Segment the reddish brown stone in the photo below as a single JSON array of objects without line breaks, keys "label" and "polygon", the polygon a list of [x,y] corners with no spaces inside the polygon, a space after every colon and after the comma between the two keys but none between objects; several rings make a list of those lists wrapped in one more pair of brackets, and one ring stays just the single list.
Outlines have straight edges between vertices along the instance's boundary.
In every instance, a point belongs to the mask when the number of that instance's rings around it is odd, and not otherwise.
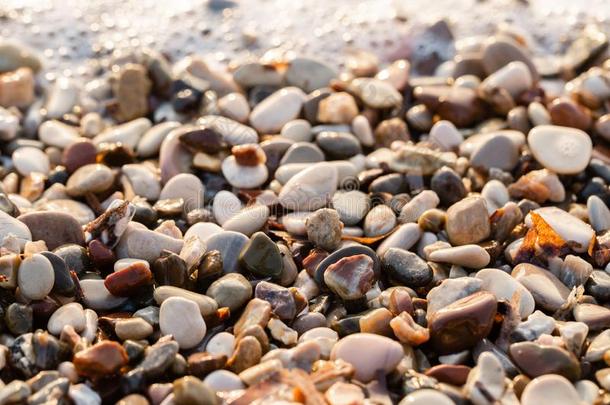
[{"label": "reddish brown stone", "polygon": [[429,369],[425,371],[425,375],[432,377],[436,379],[441,382],[457,386],[461,386],[466,383],[467,378],[470,371],[470,367],[462,365],[440,364]]},{"label": "reddish brown stone", "polygon": [[477,96],[474,89],[454,87],[447,95],[441,97],[436,111],[441,118],[450,121],[458,127],[468,127],[483,118],[483,110],[482,101]]},{"label": "reddish brown stone", "polygon": [[73,361],[75,367],[78,374],[87,377],[94,378],[110,376],[118,372],[124,366],[128,363],[128,357],[126,351],[119,343],[112,341],[103,341],[89,348],[75,354]]},{"label": "reddish brown stone", "polygon": [[309,275],[313,277],[316,269],[321,262],[330,254],[324,250],[317,248],[313,248],[309,253],[303,260],[303,267]]},{"label": "reddish brown stone", "polygon": [[232,147],[232,153],[236,160],[238,164],[246,166],[255,166],[266,162],[266,157],[264,151],[258,145],[248,144],[243,145],[237,145]]},{"label": "reddish brown stone", "polygon": [[549,106],[548,110],[553,124],[556,125],[577,128],[582,130],[586,130],[590,128],[592,123],[591,112],[585,107],[581,106],[572,100],[571,99],[562,97],[554,100]]},{"label": "reddish brown stone", "polygon": [[396,316],[402,312],[406,312],[413,315],[414,311],[413,304],[411,297],[407,289],[398,287],[392,290],[390,294],[388,308],[393,315]]},{"label": "reddish brown stone", "polygon": [[190,373],[200,378],[203,378],[213,371],[223,368],[227,361],[227,357],[224,355],[216,355],[205,352],[198,353],[194,353],[189,356],[187,360]]},{"label": "reddish brown stone", "polygon": [[179,138],[180,143],[190,150],[197,152],[203,152],[211,154],[217,153],[226,147],[226,145],[221,134],[212,129],[201,126],[194,126],[182,129]]},{"label": "reddish brown stone", "polygon": [[63,151],[62,158],[62,163],[66,168],[69,173],[72,173],[82,166],[96,162],[97,148],[90,140],[83,140],[81,141],[75,142],[70,145]]},{"label": "reddish brown stone", "polygon": [[91,260],[96,267],[103,270],[107,270],[111,269],[116,259],[114,252],[106,246],[100,241],[94,238],[88,245],[88,252]]},{"label": "reddish brown stone", "polygon": [[151,283],[152,279],[152,273],[146,265],[140,262],[136,262],[121,270],[112,273],[107,276],[104,282],[104,284],[111,294],[118,296],[128,296],[136,292],[138,288]]}]

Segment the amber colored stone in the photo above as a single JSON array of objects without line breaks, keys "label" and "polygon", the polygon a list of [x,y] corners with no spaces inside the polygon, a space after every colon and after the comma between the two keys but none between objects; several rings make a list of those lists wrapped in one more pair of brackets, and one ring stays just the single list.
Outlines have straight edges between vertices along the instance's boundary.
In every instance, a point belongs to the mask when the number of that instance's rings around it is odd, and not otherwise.
[{"label": "amber colored stone", "polygon": [[461,386],[466,383],[467,378],[471,368],[467,366],[461,365],[444,364],[440,364],[425,371],[425,375],[432,377],[436,379],[440,382],[449,384],[457,386]]},{"label": "amber colored stone", "polygon": [[317,248],[313,248],[309,253],[302,261],[303,267],[309,275],[313,277],[316,269],[321,262],[330,254],[324,250]]},{"label": "amber colored stone", "polygon": [[396,316],[402,312],[406,312],[413,315],[414,311],[413,304],[411,297],[407,289],[401,288],[394,288],[390,294],[388,308],[392,314]]},{"label": "amber colored stone", "polygon": [[590,128],[592,123],[591,112],[585,107],[581,106],[569,98],[562,97],[553,100],[548,109],[551,118],[551,122],[555,125],[577,128],[582,130],[586,130]]},{"label": "amber colored stone", "polygon": [[262,349],[258,340],[252,336],[246,336],[238,341],[232,356],[227,362],[227,367],[235,373],[239,373],[259,363],[262,356]]},{"label": "amber colored stone", "polygon": [[110,270],[116,260],[116,257],[113,251],[110,249],[100,241],[94,238],[88,245],[88,250],[91,260],[96,267],[103,270]]},{"label": "amber colored stone", "polygon": [[223,368],[227,361],[227,357],[224,355],[216,355],[205,352],[191,354],[188,358],[187,361],[190,373],[200,378],[203,378],[213,371]]},{"label": "amber colored stone", "polygon": [[128,356],[124,348],[119,343],[112,341],[103,341],[89,348],[75,354],[73,361],[75,367],[78,374],[87,377],[94,378],[110,376],[116,373],[124,366],[128,363]]},{"label": "amber colored stone", "polygon": [[254,166],[266,163],[266,157],[264,152],[259,145],[253,144],[246,144],[244,145],[237,145],[232,147],[232,153],[236,160],[239,165],[250,166]]},{"label": "amber colored stone", "polygon": [[104,284],[111,294],[118,296],[129,296],[137,292],[137,288],[149,284],[152,280],[152,274],[148,267],[143,262],[136,262],[125,268],[110,274],[105,279]]}]

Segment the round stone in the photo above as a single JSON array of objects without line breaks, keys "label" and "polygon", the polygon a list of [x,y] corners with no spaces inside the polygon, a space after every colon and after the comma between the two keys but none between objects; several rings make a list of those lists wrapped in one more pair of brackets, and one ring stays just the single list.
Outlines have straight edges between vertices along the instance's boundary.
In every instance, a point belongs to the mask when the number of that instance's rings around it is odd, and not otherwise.
[{"label": "round stone", "polygon": [[267,181],[268,175],[268,170],[266,164],[259,164],[252,166],[241,165],[237,163],[235,156],[229,156],[222,162],[221,169],[223,174],[228,182],[233,186],[237,188],[252,189],[259,187]]},{"label": "round stone", "polygon": [[52,290],[54,283],[54,271],[51,262],[44,256],[38,253],[36,253],[31,256],[23,259],[19,267],[18,278],[18,284],[21,294],[26,298],[32,300],[40,300],[47,296]]},{"label": "round stone", "polygon": [[114,181],[114,174],[110,168],[101,164],[89,164],[79,168],[71,175],[66,184],[66,190],[68,194],[75,197],[82,196],[89,192],[95,193],[102,192],[110,188]]},{"label": "round stone", "polygon": [[60,334],[66,325],[72,326],[76,332],[81,332],[85,327],[86,322],[85,317],[85,313],[81,304],[77,303],[69,303],[58,308],[51,316],[48,321],[47,328],[49,332],[55,335],[60,335]]},{"label": "round stone", "polygon": [[395,227],[397,220],[393,210],[389,206],[381,204],[383,205],[378,205],[369,211],[364,220],[364,232],[367,237],[374,237],[383,235],[391,231]]},{"label": "round stone", "polygon": [[350,191],[338,191],[333,197],[332,201],[334,210],[335,209],[340,217],[341,222],[348,226],[355,225],[361,221],[364,217],[369,209],[370,202],[367,194],[357,190]]},{"label": "round stone", "polygon": [[268,134],[278,133],[286,123],[298,117],[305,99],[305,95],[302,90],[296,87],[286,87],[272,94],[254,107],[250,115],[250,123],[259,133]]},{"label": "round stone", "polygon": [[373,260],[368,255],[362,254],[351,256],[347,256],[328,266],[324,272],[324,281],[327,286],[344,300],[354,300],[363,297],[372,286],[375,276],[373,269]]},{"label": "round stone", "polygon": [[146,339],[153,331],[153,326],[149,323],[143,319],[138,317],[126,319],[121,319],[116,322],[115,327],[115,332],[119,339],[124,340],[137,340]]},{"label": "round stone", "polygon": [[382,258],[382,264],[384,269],[390,280],[400,285],[404,285],[412,288],[425,286],[432,281],[433,274],[432,270],[425,261],[416,254],[403,249],[393,247],[386,250]]},{"label": "round stone", "polygon": [[223,223],[223,227],[225,230],[243,233],[248,236],[261,229],[267,222],[270,215],[270,211],[268,207],[264,205],[253,205],[238,212],[229,219]]},{"label": "round stone", "polygon": [[194,175],[189,173],[181,173],[171,178],[165,185],[161,191],[159,196],[159,200],[168,199],[182,198],[187,212],[204,206],[204,198],[205,188],[201,180]]},{"label": "round stone", "polygon": [[434,389],[426,388],[422,388],[424,389],[419,389],[411,393],[405,397],[400,401],[399,405],[427,405],[431,404],[440,405],[454,405],[454,402],[445,394],[441,392]]},{"label": "round stone", "polygon": [[539,162],[546,168],[560,174],[576,174],[582,172],[587,166],[591,158],[592,150],[592,143],[591,139],[587,133],[579,129],[549,125],[541,125],[533,128],[528,135],[528,144],[535,158]]},{"label": "round stone", "polygon": [[179,297],[171,297],[164,300],[160,307],[159,322],[162,335],[172,335],[182,350],[196,346],[203,338],[206,332],[206,324],[199,310],[198,305],[194,302],[185,298]]},{"label": "round stone", "polygon": [[76,244],[81,246],[85,244],[84,234],[80,223],[70,214],[58,211],[40,211],[36,212],[29,212],[18,217],[19,220],[27,225],[30,230],[34,240],[43,240],[49,249],[54,249],[65,244]]},{"label": "round stone", "polygon": [[79,137],[78,128],[68,125],[56,120],[49,120],[41,124],[38,130],[39,139],[47,145],[51,146],[55,146],[59,148],[64,149],[77,140]]},{"label": "round stone", "polygon": [[580,398],[574,386],[564,377],[557,375],[545,375],[534,379],[525,387],[521,397],[521,403],[524,405],[537,405],[541,403],[550,403],[560,405],[570,405],[580,403]]},{"label": "round stone", "polygon": [[27,176],[33,173],[40,173],[47,175],[50,170],[50,164],[49,157],[41,149],[30,146],[24,146],[15,150],[12,155],[13,164],[15,165],[15,169],[23,176]]},{"label": "round stone", "polygon": [[252,296],[252,286],[248,280],[242,275],[238,273],[230,273],[213,282],[205,293],[217,302],[219,307],[228,307],[232,314],[236,312],[247,303]]},{"label": "round stone", "polygon": [[356,333],[345,337],[338,341],[333,348],[331,354],[331,360],[336,360],[340,359],[349,363],[355,368],[354,378],[362,382],[368,382],[374,378],[377,372],[381,370],[387,374],[394,370],[404,355],[402,346],[398,342],[386,337],[380,335],[364,333]]},{"label": "round stone", "polygon": [[337,170],[334,166],[327,162],[323,162],[312,165],[301,171],[292,177],[283,186],[279,194],[279,201],[285,208],[297,211],[313,211],[326,205],[328,199],[332,197],[337,187],[338,175]]},{"label": "round stone", "polygon": [[340,220],[339,214],[333,209],[324,208],[318,210],[306,217],[305,223],[308,239],[317,246],[328,251],[332,251],[340,244],[343,225]]},{"label": "round stone", "polygon": [[463,245],[477,243],[488,238],[490,234],[490,225],[487,207],[485,199],[480,197],[470,197],[453,204],[447,211],[446,228],[449,239],[453,245]]}]

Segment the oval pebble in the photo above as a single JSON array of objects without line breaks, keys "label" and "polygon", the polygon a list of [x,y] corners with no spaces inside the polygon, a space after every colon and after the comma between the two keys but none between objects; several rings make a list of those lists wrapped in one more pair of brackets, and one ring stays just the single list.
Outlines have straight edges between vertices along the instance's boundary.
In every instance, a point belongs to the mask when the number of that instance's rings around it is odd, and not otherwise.
[{"label": "oval pebble", "polygon": [[206,324],[200,313],[197,304],[190,300],[180,297],[170,297],[162,302],[160,307],[159,320],[160,329],[163,335],[172,335],[182,349],[188,349],[197,345],[203,338],[206,332]]},{"label": "oval pebble", "polygon": [[50,170],[50,164],[49,157],[39,148],[28,146],[24,146],[15,150],[12,155],[12,159],[16,169],[21,175],[26,176],[30,175],[32,173],[40,173],[47,175]]},{"label": "oval pebble", "polygon": [[31,256],[23,259],[19,267],[18,278],[18,284],[21,294],[26,298],[32,300],[40,300],[47,296],[51,291],[55,282],[54,271],[51,262],[44,256],[38,253],[36,253]]},{"label": "oval pebble", "polygon": [[591,158],[592,150],[592,143],[591,139],[587,133],[580,129],[549,125],[540,125],[531,129],[527,138],[528,144],[536,160],[546,168],[560,174],[576,174],[582,172],[587,166]]}]

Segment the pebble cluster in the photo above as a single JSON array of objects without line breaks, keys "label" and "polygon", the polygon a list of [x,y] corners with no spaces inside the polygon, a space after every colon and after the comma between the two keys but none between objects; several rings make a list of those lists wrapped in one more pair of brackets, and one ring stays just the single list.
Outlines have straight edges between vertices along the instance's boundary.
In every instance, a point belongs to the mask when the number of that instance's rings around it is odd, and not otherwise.
[{"label": "pebble cluster", "polygon": [[0,139],[2,143],[0,210],[0,404],[9,404],[273,404],[473,404],[477,405],[600,404],[610,402],[610,61],[604,59],[608,37],[591,26],[553,62],[535,57],[521,33],[505,27],[494,36],[461,40],[454,58],[439,65],[434,76],[415,76],[407,59],[385,65],[367,51],[353,54],[341,72],[323,61],[303,56],[286,59],[273,53],[220,69],[193,55],[170,63],[162,54],[146,48],[111,57],[110,68],[84,86],[64,76],[45,88],[37,81],[43,64],[33,51],[12,42],[0,42]]}]

